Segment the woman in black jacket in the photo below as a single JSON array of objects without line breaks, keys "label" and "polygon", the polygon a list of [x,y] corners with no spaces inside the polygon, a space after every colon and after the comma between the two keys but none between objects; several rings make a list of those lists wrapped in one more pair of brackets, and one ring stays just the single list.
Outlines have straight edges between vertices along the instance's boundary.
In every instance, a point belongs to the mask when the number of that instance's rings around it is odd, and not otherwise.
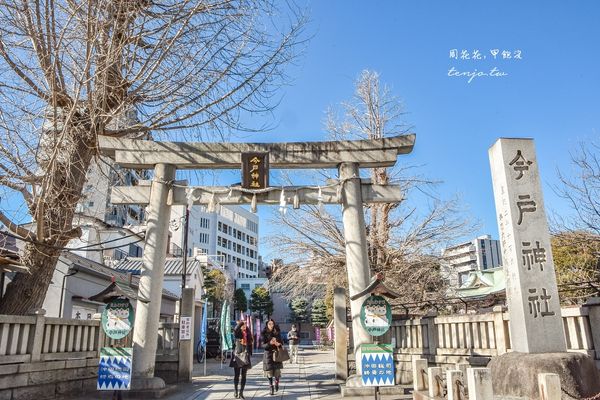
[{"label": "woman in black jacket", "polygon": [[[270,394],[273,395],[279,388],[279,382],[281,375],[281,370],[283,367],[283,363],[273,361],[273,355],[274,351],[282,347],[283,343],[278,325],[276,325],[273,319],[270,319],[261,334],[262,338],[262,343],[264,351],[263,356],[263,365],[264,375],[269,379],[270,387]],[[275,383],[273,386],[273,379],[275,379]]]},{"label": "woman in black jacket", "polygon": [[[246,382],[247,370],[251,368],[251,363],[250,359],[252,354],[253,340],[251,332],[248,330],[245,322],[241,319],[234,329],[235,344],[233,354],[230,363],[230,367],[234,368],[234,389],[235,387],[234,397],[243,399],[245,398],[243,394]],[[239,391],[238,390],[238,384],[240,384]],[[244,355],[245,352],[248,355]]]}]

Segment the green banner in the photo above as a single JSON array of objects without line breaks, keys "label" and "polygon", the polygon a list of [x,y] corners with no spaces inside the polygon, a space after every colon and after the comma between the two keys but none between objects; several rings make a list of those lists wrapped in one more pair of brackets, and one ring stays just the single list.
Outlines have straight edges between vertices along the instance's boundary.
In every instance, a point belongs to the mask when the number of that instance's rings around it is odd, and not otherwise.
[{"label": "green banner", "polygon": [[366,298],[361,307],[361,322],[364,329],[372,336],[380,336],[386,333],[390,326],[392,318],[391,306],[389,304],[383,297],[375,295]]},{"label": "green banner", "polygon": [[231,336],[231,325],[230,314],[229,301],[225,300],[222,307],[221,317],[220,322],[221,320],[221,350],[224,351],[231,350],[233,346]]},{"label": "green banner", "polygon": [[128,299],[118,298],[108,303],[104,311],[103,310],[101,321],[102,327],[106,335],[113,339],[120,339],[128,335],[133,327],[134,321],[134,311]]}]

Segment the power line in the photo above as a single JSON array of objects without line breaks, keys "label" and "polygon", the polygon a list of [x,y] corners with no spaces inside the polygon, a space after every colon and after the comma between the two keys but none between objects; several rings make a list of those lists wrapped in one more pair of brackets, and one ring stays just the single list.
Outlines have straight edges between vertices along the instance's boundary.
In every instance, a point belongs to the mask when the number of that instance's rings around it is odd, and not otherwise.
[{"label": "power line", "polygon": [[[101,251],[121,248],[127,246],[131,244],[137,243],[145,239],[145,236],[140,238],[140,234],[145,234],[145,231],[138,234],[133,234],[122,237],[109,240],[90,245],[74,248],[70,247],[66,247],[56,246],[45,243],[32,239],[28,238],[24,238],[7,231],[3,231],[2,234],[19,240],[35,244],[40,246],[57,250],[78,251],[78,250],[93,251]],[[105,247],[98,249],[93,249],[89,247],[100,246],[104,244],[114,242],[120,240],[126,239],[134,236],[138,237],[138,239],[118,246]]]}]

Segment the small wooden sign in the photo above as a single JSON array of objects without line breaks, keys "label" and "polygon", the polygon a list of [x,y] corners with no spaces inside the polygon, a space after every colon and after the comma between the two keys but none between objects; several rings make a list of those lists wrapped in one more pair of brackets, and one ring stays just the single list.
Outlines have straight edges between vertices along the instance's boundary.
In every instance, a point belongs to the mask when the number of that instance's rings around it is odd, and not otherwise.
[{"label": "small wooden sign", "polygon": [[269,187],[269,153],[241,153],[242,161],[242,187],[248,189],[263,189]]}]

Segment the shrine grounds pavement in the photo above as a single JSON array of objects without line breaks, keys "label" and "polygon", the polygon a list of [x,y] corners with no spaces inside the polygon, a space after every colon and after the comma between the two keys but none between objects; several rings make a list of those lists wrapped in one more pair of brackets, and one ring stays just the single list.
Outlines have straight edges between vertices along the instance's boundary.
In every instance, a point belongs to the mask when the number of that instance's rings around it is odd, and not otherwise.
[{"label": "shrine grounds pavement", "polygon": [[[248,371],[246,387],[244,393],[245,399],[300,400],[325,400],[342,399],[339,389],[339,384],[334,380],[335,367],[334,350],[320,350],[308,348],[300,349],[298,364],[285,363],[280,384],[279,392],[272,396],[269,393],[268,379],[263,376],[262,365],[262,354],[255,354],[252,358],[252,368]],[[228,361],[221,366],[220,362],[213,360],[207,360],[207,375],[204,377],[204,365],[195,363],[192,383],[179,384],[175,391],[162,398],[168,400],[211,400],[234,399],[233,384],[233,369],[228,366]],[[70,400],[97,399],[111,399],[110,394],[97,392],[84,397],[70,398]],[[359,399],[373,399],[373,395],[369,397],[345,397],[344,400]],[[405,398],[397,396],[380,396],[381,400]],[[124,400],[130,397],[123,391]]]}]

